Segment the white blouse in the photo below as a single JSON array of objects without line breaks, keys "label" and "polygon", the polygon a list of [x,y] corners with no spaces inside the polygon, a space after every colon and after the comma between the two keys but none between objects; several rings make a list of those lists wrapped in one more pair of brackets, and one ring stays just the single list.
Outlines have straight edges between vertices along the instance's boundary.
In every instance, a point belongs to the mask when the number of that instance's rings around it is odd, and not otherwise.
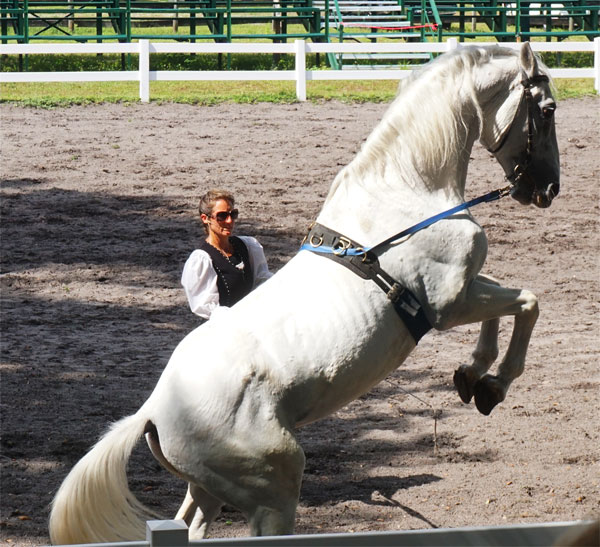
[{"label": "white blouse", "polygon": [[[195,249],[185,263],[181,279],[181,283],[185,291],[191,312],[207,320],[219,305],[219,294],[217,286],[217,275],[212,263],[210,256],[205,250]],[[250,260],[250,265],[253,276],[253,289],[273,275],[269,270],[263,248],[255,238],[247,236],[238,236],[247,247]]]}]

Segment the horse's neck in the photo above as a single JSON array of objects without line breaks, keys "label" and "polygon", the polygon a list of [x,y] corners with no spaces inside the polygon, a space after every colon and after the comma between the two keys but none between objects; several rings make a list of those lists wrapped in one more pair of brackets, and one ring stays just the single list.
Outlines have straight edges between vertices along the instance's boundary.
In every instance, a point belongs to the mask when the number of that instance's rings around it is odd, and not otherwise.
[{"label": "horse's neck", "polygon": [[426,166],[419,163],[419,150],[413,146],[409,135],[402,131],[402,125],[384,121],[374,130],[355,159],[337,175],[318,221],[366,245],[370,245],[390,235],[393,230],[401,229],[447,207],[460,203],[464,198],[465,183],[470,153],[477,134],[477,121],[467,119],[474,116],[464,112],[463,124],[454,129],[460,133],[454,137],[455,149],[445,153],[445,161],[436,164],[432,161]]},{"label": "horse's neck", "polygon": [[374,244],[400,230],[463,201],[469,157],[475,140],[479,139],[489,147],[509,125],[518,104],[519,94],[511,92],[519,77],[514,55],[503,52],[489,58],[478,49],[471,52],[458,53],[434,65],[402,90],[382,120],[369,137],[357,157],[339,173],[334,182],[318,221],[365,245]]}]

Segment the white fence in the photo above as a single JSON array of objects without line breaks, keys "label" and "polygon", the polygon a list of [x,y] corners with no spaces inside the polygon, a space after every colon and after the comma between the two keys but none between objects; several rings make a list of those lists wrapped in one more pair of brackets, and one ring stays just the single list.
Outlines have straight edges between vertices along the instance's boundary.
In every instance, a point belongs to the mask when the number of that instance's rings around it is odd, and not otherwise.
[{"label": "white fence", "polygon": [[[389,69],[318,70],[306,70],[306,55],[310,53],[407,53],[444,52],[463,46],[455,39],[450,39],[445,43],[314,43],[300,40],[287,44],[251,43],[171,43],[142,40],[136,43],[84,44],[28,44],[0,45],[0,55],[35,54],[95,54],[100,53],[135,54],[139,55],[138,71],[64,72],[0,72],[0,83],[17,82],[139,81],[140,100],[147,103],[150,99],[150,81],[226,81],[239,80],[296,81],[296,96],[301,102],[307,99],[307,81],[328,80],[353,80],[400,79],[409,75],[411,70]],[[150,57],[151,53],[245,53],[290,54],[295,56],[295,70],[217,71],[150,71]],[[587,68],[554,68],[549,71],[554,78],[595,78],[594,88],[600,93],[600,37],[591,42],[531,42],[532,48],[539,52],[591,52],[594,56],[594,66]],[[520,47],[521,43],[501,43],[502,46],[515,48]],[[478,42],[477,45],[492,45],[498,42]]]},{"label": "white fence", "polygon": [[558,545],[557,541],[567,534],[576,536],[584,530],[593,525],[593,521],[579,521],[552,523],[523,524],[500,526],[414,530],[391,532],[374,532],[329,534],[207,539],[200,541],[188,541],[188,528],[183,520],[147,521],[146,541],[77,545],[72,547],[424,547],[444,547],[458,545],[465,547],[546,547],[550,545]]}]

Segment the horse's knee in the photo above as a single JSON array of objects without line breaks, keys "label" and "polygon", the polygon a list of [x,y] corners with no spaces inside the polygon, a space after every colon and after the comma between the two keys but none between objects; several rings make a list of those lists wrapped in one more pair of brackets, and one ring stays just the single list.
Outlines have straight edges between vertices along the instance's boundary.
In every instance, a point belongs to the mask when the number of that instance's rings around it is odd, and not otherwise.
[{"label": "horse's knee", "polygon": [[522,302],[521,307],[522,312],[530,316],[535,320],[536,320],[539,315],[539,310],[538,299],[536,295],[530,291],[526,290],[522,290],[521,293],[520,298]]}]

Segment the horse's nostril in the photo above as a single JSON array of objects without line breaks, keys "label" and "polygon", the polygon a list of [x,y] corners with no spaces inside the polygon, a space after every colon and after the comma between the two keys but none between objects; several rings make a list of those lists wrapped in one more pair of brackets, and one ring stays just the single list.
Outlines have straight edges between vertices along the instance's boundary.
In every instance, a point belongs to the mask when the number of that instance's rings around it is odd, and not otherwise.
[{"label": "horse's nostril", "polygon": [[542,113],[543,117],[547,119],[551,118],[554,114],[556,107],[554,106],[547,106],[543,108],[542,109]]},{"label": "horse's nostril", "polygon": [[547,194],[551,199],[558,195],[559,191],[560,191],[560,187],[559,183],[552,183],[548,186],[547,190]]}]

